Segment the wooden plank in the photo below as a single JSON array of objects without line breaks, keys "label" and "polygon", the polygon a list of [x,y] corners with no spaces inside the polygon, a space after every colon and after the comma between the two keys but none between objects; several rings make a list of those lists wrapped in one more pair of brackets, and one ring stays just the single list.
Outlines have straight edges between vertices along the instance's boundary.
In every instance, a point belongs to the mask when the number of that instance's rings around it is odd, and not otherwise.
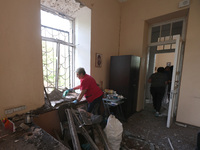
[{"label": "wooden plank", "polygon": [[101,127],[99,124],[96,124],[95,126],[97,130],[98,134],[99,132],[100,137],[104,144],[105,148],[105,150],[113,150],[111,149],[106,136]]},{"label": "wooden plank", "polygon": [[77,133],[76,129],[72,115],[71,109],[66,109],[65,112],[67,117],[69,128],[70,133],[72,141],[73,147],[74,150],[81,150],[81,148]]},{"label": "wooden plank", "polygon": [[72,113],[75,118],[75,120],[78,126],[80,127],[81,131],[82,134],[85,138],[90,144],[92,148],[92,150],[99,150],[99,149],[94,142],[87,131],[82,124],[82,123],[75,113],[73,109],[71,109]]}]

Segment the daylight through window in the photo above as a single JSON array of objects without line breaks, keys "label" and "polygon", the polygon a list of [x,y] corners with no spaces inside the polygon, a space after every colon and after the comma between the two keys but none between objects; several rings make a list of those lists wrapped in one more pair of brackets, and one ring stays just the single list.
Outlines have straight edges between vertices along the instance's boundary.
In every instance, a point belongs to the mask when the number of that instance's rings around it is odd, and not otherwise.
[{"label": "daylight through window", "polygon": [[74,82],[74,74],[73,76],[74,68],[74,40],[73,29],[74,23],[73,19],[69,19],[66,17],[61,17],[52,13],[41,10],[41,25],[42,47],[43,67],[43,71],[44,85],[48,92],[50,92],[55,89],[55,88],[60,90],[66,88],[64,87],[71,88]]}]

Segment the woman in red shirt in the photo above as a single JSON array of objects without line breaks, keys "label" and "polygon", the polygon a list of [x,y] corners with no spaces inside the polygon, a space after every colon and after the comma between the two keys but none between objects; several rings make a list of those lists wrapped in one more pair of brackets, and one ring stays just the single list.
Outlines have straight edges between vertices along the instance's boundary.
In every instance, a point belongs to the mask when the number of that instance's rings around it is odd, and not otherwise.
[{"label": "woman in red shirt", "polygon": [[97,113],[100,114],[100,105],[103,97],[103,93],[101,89],[98,86],[94,78],[86,73],[84,69],[85,68],[79,68],[76,70],[77,76],[80,80],[80,85],[73,88],[74,90],[79,89],[81,90],[81,92],[77,99],[77,102],[79,102],[82,98],[84,95],[88,103],[88,107],[87,111],[94,114],[95,113],[94,106],[95,108],[98,103],[98,108]]}]

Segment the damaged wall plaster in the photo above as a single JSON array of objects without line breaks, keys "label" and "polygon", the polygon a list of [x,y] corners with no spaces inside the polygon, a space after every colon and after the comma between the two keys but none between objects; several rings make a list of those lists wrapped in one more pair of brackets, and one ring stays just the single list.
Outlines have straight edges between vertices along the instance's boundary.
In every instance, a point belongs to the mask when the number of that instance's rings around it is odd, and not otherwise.
[{"label": "damaged wall plaster", "polygon": [[77,2],[74,0],[41,0],[41,3],[42,5],[52,9],[60,12],[68,16],[72,16],[73,14],[79,10],[82,5],[81,3]]}]

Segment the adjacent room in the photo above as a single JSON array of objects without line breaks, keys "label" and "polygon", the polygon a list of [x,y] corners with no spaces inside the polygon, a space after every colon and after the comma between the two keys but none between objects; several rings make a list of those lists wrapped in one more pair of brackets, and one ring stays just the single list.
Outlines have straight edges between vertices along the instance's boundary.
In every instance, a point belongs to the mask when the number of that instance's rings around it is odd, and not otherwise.
[{"label": "adjacent room", "polygon": [[[0,149],[70,149],[83,150],[120,149],[125,150],[134,149],[153,150],[178,149],[182,150],[195,149],[200,149],[200,122],[199,118],[200,110],[200,83],[198,67],[200,60],[199,42],[200,28],[200,0],[194,0],[112,0],[25,0],[11,1],[3,1],[0,7],[0,41],[1,45],[0,66],[1,74],[0,83],[0,117],[1,121],[0,130]],[[165,89],[161,101],[159,113],[155,107],[155,95],[151,96],[153,83],[148,81],[153,74],[158,74],[159,67],[170,68],[169,72],[164,71],[166,78]]]}]

